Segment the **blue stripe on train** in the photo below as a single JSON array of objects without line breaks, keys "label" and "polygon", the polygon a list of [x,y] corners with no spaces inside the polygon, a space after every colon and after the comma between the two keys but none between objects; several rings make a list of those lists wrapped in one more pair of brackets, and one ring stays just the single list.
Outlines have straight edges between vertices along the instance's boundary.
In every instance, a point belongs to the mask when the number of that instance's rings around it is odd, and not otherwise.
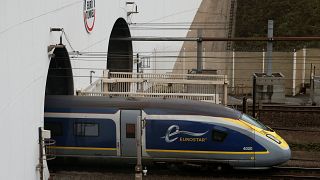
[{"label": "blue stripe on train", "polygon": [[[113,120],[109,119],[104,119],[82,118],[50,118],[46,117],[45,120],[45,125],[51,123],[57,123],[62,125],[62,132],[61,136],[56,136],[52,138],[56,141],[56,146],[64,146],[81,147],[85,147],[116,148],[116,126]],[[75,136],[75,123],[94,123],[99,124],[98,136]]]},{"label": "blue stripe on train", "polygon": [[[248,150],[245,151],[244,148],[252,147],[252,150],[249,151],[266,151],[266,149],[261,145],[248,136],[231,129],[202,122],[185,121],[169,120],[147,120],[146,131],[146,148],[150,149],[183,150],[208,151],[224,151],[241,152],[248,152]],[[219,132],[222,132],[227,134],[223,142],[213,141],[212,132],[214,129]]]}]

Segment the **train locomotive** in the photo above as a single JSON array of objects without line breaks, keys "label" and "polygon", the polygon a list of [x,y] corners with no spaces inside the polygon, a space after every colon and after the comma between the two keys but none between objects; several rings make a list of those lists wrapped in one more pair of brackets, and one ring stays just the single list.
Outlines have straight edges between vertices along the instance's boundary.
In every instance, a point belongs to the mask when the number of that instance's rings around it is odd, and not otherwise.
[{"label": "train locomotive", "polygon": [[139,115],[142,119],[142,155],[143,161],[154,162],[217,163],[227,164],[235,168],[266,168],[281,164],[289,160],[291,156],[291,152],[287,143],[271,129],[255,119],[236,110],[220,105],[210,103],[187,100],[175,99],[141,98],[99,97],[69,96],[47,96],[45,103],[45,129],[51,130],[52,137],[57,143],[51,147],[57,156],[66,157],[88,157],[109,158],[114,160],[131,161],[136,160],[136,123]]}]

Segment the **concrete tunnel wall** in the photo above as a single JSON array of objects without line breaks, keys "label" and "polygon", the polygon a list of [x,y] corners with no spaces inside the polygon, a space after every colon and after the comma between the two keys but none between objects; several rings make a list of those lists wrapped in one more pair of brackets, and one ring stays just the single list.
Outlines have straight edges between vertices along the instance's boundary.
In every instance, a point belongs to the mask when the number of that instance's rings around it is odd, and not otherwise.
[{"label": "concrete tunnel wall", "polygon": [[[3,146],[0,149],[0,179],[11,179],[15,180],[26,179],[39,179],[40,175],[37,166],[39,162],[38,131],[38,127],[43,127],[44,107],[44,101],[48,71],[50,63],[50,58],[48,52],[48,46],[59,44],[59,39],[62,32],[50,32],[50,27],[63,28],[65,33],[68,37],[71,47],[63,35],[62,40],[68,52],[73,50],[80,51],[106,52],[108,49],[109,38],[115,22],[120,18],[126,18],[125,4],[125,0],[119,0],[97,1],[96,8],[96,18],[94,27],[92,32],[88,33],[85,28],[83,15],[84,1],[80,0],[48,1],[32,0],[28,1],[22,0],[5,0],[1,2],[2,11],[0,11],[0,80],[2,89],[0,95],[1,102],[0,107],[0,140]],[[84,83],[88,83],[88,78],[74,78],[74,88],[83,87]],[[71,66],[76,69],[86,66],[86,62],[71,61]],[[106,62],[95,65],[101,68],[106,68]],[[75,77],[81,73],[78,69],[72,72]]]}]

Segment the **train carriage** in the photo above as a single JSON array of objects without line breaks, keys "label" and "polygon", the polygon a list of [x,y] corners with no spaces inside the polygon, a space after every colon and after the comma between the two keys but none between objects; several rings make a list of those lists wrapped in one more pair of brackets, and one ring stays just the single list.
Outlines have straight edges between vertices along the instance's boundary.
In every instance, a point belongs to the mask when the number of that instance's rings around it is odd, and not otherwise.
[{"label": "train carriage", "polygon": [[208,163],[225,163],[237,168],[265,168],[283,163],[290,159],[291,153],[288,144],[272,130],[258,121],[236,110],[219,105],[209,103],[185,100],[171,99],[135,98],[97,97],[64,96],[47,96],[45,104],[45,128],[51,130],[53,137],[56,141],[56,145],[52,147],[56,152],[58,156],[91,157],[104,157],[134,162],[136,155],[136,124],[138,116],[142,117],[143,122],[142,139],[142,156],[144,161],[161,162],[185,162]]}]

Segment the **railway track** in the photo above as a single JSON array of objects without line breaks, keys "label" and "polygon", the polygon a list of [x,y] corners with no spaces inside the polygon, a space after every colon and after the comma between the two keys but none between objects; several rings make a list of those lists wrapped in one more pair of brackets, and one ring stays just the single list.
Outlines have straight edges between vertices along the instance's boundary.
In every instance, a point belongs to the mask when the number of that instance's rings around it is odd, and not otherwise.
[{"label": "railway track", "polygon": [[320,129],[316,129],[304,128],[294,128],[278,127],[274,127],[271,129],[275,130],[280,131],[278,130],[283,131],[287,131],[302,132],[315,132],[319,133],[320,131]]},{"label": "railway track", "polygon": [[[180,169],[170,169],[162,167],[154,166],[149,166],[148,168],[149,170],[148,175],[144,177],[144,179],[157,180],[188,180],[195,179],[199,180],[218,179],[320,179],[320,168],[291,167],[274,167],[270,169],[266,170],[240,170],[226,169],[219,171],[215,169],[207,169],[205,170],[198,167],[187,167]],[[73,180],[84,179],[88,178],[92,180],[113,179],[134,179],[134,170],[132,166],[124,168],[119,169],[116,165],[107,169],[98,169],[93,170],[90,166],[89,171],[83,167],[79,169],[72,168],[68,170],[56,171],[52,173],[51,180],[62,180],[68,179]]]},{"label": "railway track", "polygon": [[316,113],[320,112],[320,106],[295,106],[277,105],[264,105],[261,107],[256,109],[263,112],[273,111],[271,112],[287,112],[304,113]]},{"label": "railway track", "polygon": [[[259,107],[259,105],[256,105],[256,111],[267,112],[286,112],[303,113],[313,113],[320,112],[320,106],[304,106],[288,105],[270,104],[264,104]],[[229,107],[235,108],[241,111],[242,110],[242,106],[241,105],[236,107],[231,106]],[[248,106],[247,110],[250,112],[252,111],[252,106]]]},{"label": "railway track", "polygon": [[272,168],[275,169],[277,173],[276,174],[272,174],[271,177],[281,178],[300,179],[320,179],[320,168],[314,168],[296,167],[276,167]]},{"label": "railway track", "polygon": [[318,162],[318,160],[312,159],[298,158],[292,158],[289,160],[294,161],[308,162]]}]

